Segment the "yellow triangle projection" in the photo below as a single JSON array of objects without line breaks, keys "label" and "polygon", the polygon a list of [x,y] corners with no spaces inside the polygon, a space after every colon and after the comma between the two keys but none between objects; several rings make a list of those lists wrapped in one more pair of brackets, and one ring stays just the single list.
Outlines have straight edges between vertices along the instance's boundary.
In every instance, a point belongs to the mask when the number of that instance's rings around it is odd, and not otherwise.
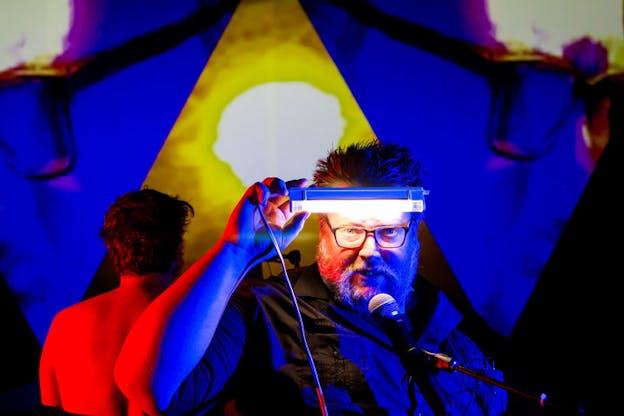
[{"label": "yellow triangle projection", "polygon": [[[267,1],[241,1],[201,75],[145,182],[148,185],[191,201],[197,213],[189,228],[185,260],[187,265],[198,258],[220,235],[230,212],[248,185],[269,176],[279,176],[286,180],[304,177],[310,178],[317,159],[324,156],[331,147],[375,136],[372,130],[301,6],[297,0],[271,0]],[[302,255],[301,265],[311,263],[314,259],[318,222],[311,216],[302,233],[289,249],[299,249]]]}]

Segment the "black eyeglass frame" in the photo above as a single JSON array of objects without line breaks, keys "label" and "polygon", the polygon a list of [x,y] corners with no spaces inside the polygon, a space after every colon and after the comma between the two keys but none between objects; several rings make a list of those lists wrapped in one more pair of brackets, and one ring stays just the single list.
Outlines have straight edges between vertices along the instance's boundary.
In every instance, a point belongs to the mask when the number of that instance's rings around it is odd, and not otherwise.
[{"label": "black eyeglass frame", "polygon": [[[372,229],[368,229],[360,227],[354,226],[350,226],[332,227],[329,223],[327,223],[334,237],[335,242],[339,247],[348,249],[361,248],[365,242],[369,234],[372,234],[376,244],[378,247],[387,249],[398,248],[402,247],[404,244],[408,233],[411,227],[412,221],[410,221],[407,225],[399,226],[384,226]],[[347,247],[340,244],[337,237],[336,232],[341,229],[346,229],[344,228],[356,229],[365,231],[364,235],[361,242],[357,245],[351,247]],[[377,232],[380,230],[386,230],[389,229],[401,229],[406,230],[402,240],[399,245],[393,245],[389,246],[384,242],[380,243],[378,239]]]}]

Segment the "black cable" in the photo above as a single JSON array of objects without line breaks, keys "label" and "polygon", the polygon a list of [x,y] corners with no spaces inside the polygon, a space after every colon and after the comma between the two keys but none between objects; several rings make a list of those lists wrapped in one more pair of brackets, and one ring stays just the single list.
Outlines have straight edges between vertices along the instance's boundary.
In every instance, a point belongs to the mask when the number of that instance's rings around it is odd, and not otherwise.
[{"label": "black cable", "polygon": [[317,396],[322,415],[328,416],[328,413],[323,392],[315,365],[306,339],[304,326],[297,300],[288,275],[287,270],[283,256],[279,248],[279,245],[261,209],[258,209],[260,216],[270,238],[275,248],[281,264],[284,275],[284,280],[289,291],[299,325],[301,339],[311,370],[316,389]]}]

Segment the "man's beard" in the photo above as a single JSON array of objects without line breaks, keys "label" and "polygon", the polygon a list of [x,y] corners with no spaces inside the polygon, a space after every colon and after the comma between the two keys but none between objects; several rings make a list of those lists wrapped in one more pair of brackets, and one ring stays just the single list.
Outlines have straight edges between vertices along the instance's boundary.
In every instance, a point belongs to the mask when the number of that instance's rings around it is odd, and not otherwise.
[{"label": "man's beard", "polygon": [[384,263],[378,261],[373,263],[357,258],[350,264],[343,264],[328,254],[324,247],[322,242],[319,242],[316,259],[322,279],[332,292],[335,301],[339,303],[350,307],[364,315],[368,314],[368,302],[375,294],[386,293],[394,297],[402,309],[408,293],[411,289],[416,274],[417,258],[413,259],[398,270],[391,269]]}]

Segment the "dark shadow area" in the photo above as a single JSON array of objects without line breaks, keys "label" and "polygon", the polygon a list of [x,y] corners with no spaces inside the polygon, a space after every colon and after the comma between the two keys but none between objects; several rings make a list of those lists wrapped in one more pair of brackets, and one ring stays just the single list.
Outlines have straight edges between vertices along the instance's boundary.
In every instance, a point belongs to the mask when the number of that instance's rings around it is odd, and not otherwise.
[{"label": "dark shadow area", "polygon": [[87,299],[105,292],[111,291],[119,286],[120,279],[116,272],[115,272],[107,254],[105,256],[90,283],[83,297],[83,301]]},{"label": "dark shadow area", "polygon": [[[460,39],[451,37],[430,28],[410,21],[399,16],[388,14],[376,7],[368,1],[355,2],[347,0],[330,0],[322,2],[313,2],[301,1],[306,11],[311,17],[319,13],[319,9],[326,6],[342,9],[353,19],[365,26],[378,30],[391,38],[400,42],[417,48],[452,62],[466,69],[481,74],[487,74],[492,70],[491,61],[492,51],[486,48],[471,44]],[[331,31],[344,31],[344,27],[336,27]]]},{"label": "dark shadow area", "polygon": [[[188,18],[172,24],[166,25],[150,33],[132,39],[115,48],[98,53],[96,56],[84,58],[84,62],[75,64],[79,67],[71,77],[72,88],[80,89],[104,79],[125,68],[171,49],[196,35],[206,33],[200,37],[212,52],[239,1],[235,0],[225,0],[213,5],[205,6],[200,8]],[[214,33],[208,32],[211,30],[217,31]]]},{"label": "dark shadow area", "polygon": [[564,406],[567,411],[557,411],[519,400],[513,400],[510,415],[557,415],[562,414],[609,415],[621,407],[616,388],[620,364],[618,335],[622,313],[622,300],[615,285],[621,280],[622,273],[620,269],[622,217],[620,204],[623,172],[622,140],[624,135],[624,95],[620,89],[610,89],[612,99],[610,115],[611,137],[582,196],[561,236],[560,240],[511,336],[512,346],[505,363],[509,379],[534,391],[547,393],[551,400]]},{"label": "dark shadow area", "polygon": [[0,414],[7,414],[4,410],[10,410],[12,414],[16,414],[23,409],[31,409],[39,403],[38,383],[38,365],[41,352],[41,347],[29,324],[21,311],[18,300],[7,285],[4,276],[0,275],[0,331],[3,335],[0,350]]}]

